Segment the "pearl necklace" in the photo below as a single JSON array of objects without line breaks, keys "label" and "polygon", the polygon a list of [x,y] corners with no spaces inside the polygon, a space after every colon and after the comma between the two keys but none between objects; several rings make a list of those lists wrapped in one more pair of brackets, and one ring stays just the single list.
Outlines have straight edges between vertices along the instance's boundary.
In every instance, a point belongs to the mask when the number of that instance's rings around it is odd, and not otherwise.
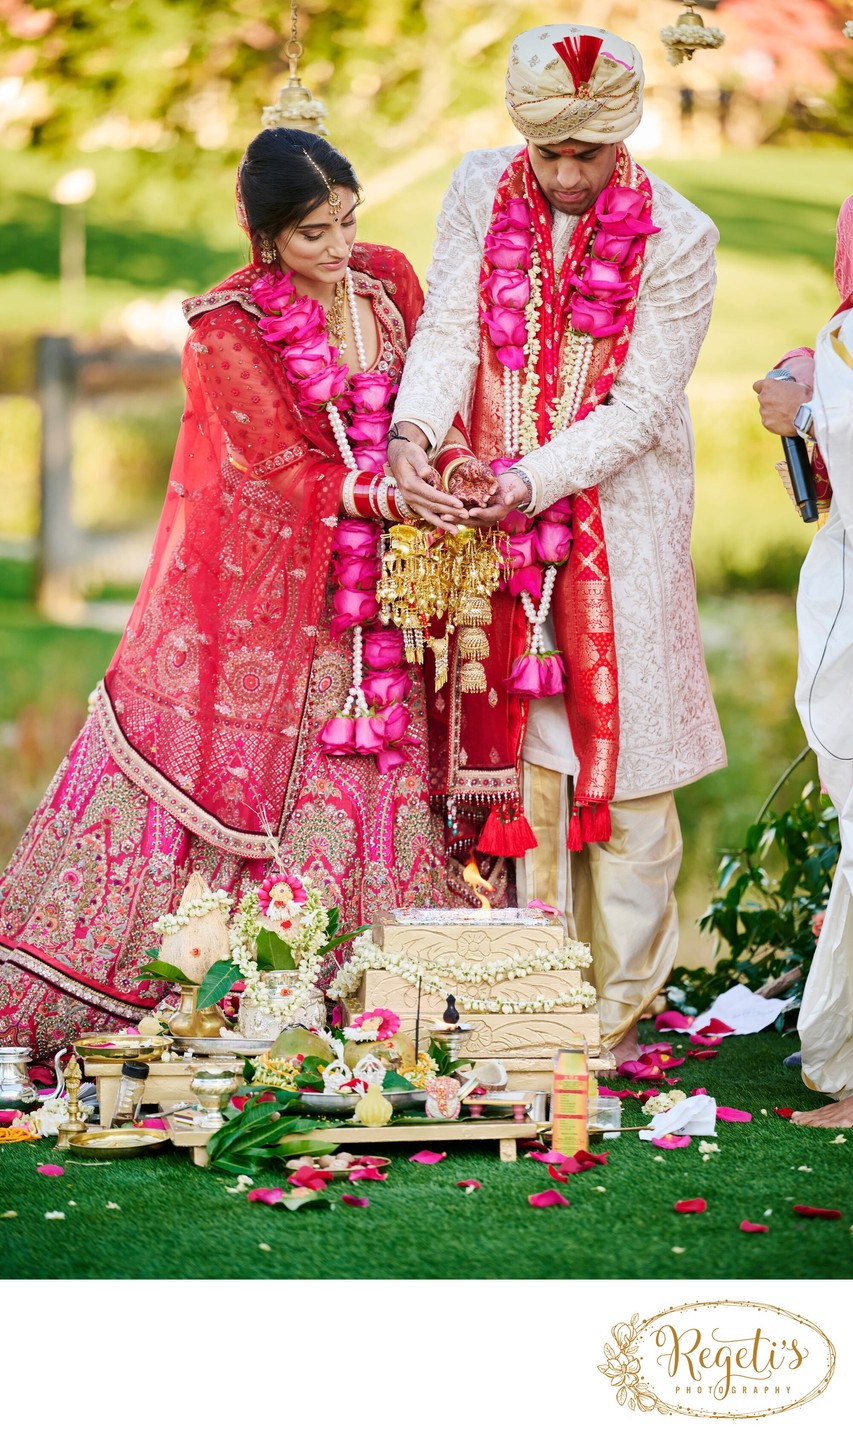
[{"label": "pearl necklace", "polygon": [[[342,418],[333,400],[329,400],[326,407],[332,430],[342,459],[349,472],[356,471],[356,464]],[[356,299],[354,283],[351,272],[347,268],[346,275],[346,289],[352,323],[353,337],[361,372],[367,369],[366,353]]]},{"label": "pearl necklace", "polygon": [[530,654],[535,655],[543,651],[542,628],[549,614],[557,572],[556,566],[550,564],[545,570],[542,594],[538,609],[534,609],[532,597],[524,590],[520,595],[525,614],[532,627],[531,641],[529,650]]}]

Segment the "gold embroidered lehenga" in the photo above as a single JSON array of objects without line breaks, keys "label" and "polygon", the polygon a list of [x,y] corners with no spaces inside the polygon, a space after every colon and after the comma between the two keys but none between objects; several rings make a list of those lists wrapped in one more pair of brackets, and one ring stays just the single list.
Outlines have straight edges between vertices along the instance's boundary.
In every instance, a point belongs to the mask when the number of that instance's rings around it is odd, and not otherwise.
[{"label": "gold embroidered lehenga", "polygon": [[[138,978],[159,915],[172,908],[191,871],[239,898],[247,885],[262,878],[269,853],[265,824],[279,834],[283,859],[315,880],[351,927],[383,907],[446,903],[441,832],[430,811],[424,705],[420,674],[414,670],[407,763],[383,776],[370,755],[327,756],[317,742],[320,729],[342,704],[351,682],[350,639],[332,636],[329,561],[345,471],[326,417],[301,412],[276,356],[261,336],[249,288],[259,273],[252,265],[187,307],[192,329],[183,360],[188,402],[151,563],[129,623],[89,717],[0,879],[0,1043],[26,1043],[45,1056],[76,1032],[135,1021],[160,1000],[162,986]],[[381,342],[377,368],[397,380],[421,304],[420,285],[402,254],[376,246],[355,245],[350,263],[357,292],[370,298]]]}]

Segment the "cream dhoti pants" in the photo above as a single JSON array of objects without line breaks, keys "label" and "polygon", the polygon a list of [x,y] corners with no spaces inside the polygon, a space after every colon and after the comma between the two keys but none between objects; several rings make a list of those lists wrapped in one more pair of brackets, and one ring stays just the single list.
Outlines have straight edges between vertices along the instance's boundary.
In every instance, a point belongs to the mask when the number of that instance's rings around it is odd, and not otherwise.
[{"label": "cream dhoti pants", "polygon": [[524,807],[540,845],[517,863],[517,888],[521,907],[535,897],[556,907],[565,914],[570,937],[589,944],[593,955],[592,978],[598,993],[603,1042],[610,1047],[623,1037],[668,981],[678,947],[678,917],[674,888],[682,857],[682,839],[674,797],[671,792],[611,804],[612,835],[609,842],[586,845],[582,853],[570,853],[566,847],[572,780],[559,772],[523,763]]}]

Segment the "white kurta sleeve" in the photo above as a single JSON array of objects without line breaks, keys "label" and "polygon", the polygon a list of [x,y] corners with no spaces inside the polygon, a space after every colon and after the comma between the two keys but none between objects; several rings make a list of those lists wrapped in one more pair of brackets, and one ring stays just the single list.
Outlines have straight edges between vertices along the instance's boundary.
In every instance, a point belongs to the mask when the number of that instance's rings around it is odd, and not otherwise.
[{"label": "white kurta sleeve", "polygon": [[439,437],[445,435],[457,413],[468,415],[479,362],[479,283],[483,243],[468,200],[466,180],[470,157],[465,158],[453,175],[439,215],[432,262],[427,274],[428,296],[408,353],[393,418],[395,423],[409,421],[426,427]]},{"label": "white kurta sleeve", "polygon": [[681,401],[709,325],[715,284],[715,246],[719,236],[712,222],[691,207],[671,209],[666,204],[655,211],[655,222],[662,226],[662,234],[651,241],[629,353],[607,400],[582,421],[525,457],[523,464],[535,481],[536,513],[567,494],[610,481],[618,482],[620,471],[655,446],[666,422],[671,420]]}]

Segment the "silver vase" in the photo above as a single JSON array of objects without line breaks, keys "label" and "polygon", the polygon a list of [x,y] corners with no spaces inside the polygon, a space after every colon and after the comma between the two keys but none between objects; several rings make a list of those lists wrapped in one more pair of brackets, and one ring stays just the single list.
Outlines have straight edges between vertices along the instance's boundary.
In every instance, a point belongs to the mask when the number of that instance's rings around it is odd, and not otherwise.
[{"label": "silver vase", "polygon": [[311,1028],[324,1028],[326,1023],[325,999],[319,989],[312,988],[301,1006],[292,1013],[287,1010],[287,997],[277,1004],[276,999],[282,987],[287,987],[290,970],[279,970],[261,975],[261,985],[268,1002],[273,1008],[280,1007],[281,1016],[275,1011],[269,1013],[255,1003],[246,992],[241,999],[237,1028],[240,1034],[247,1039],[272,1043],[287,1026],[296,1026]]}]

